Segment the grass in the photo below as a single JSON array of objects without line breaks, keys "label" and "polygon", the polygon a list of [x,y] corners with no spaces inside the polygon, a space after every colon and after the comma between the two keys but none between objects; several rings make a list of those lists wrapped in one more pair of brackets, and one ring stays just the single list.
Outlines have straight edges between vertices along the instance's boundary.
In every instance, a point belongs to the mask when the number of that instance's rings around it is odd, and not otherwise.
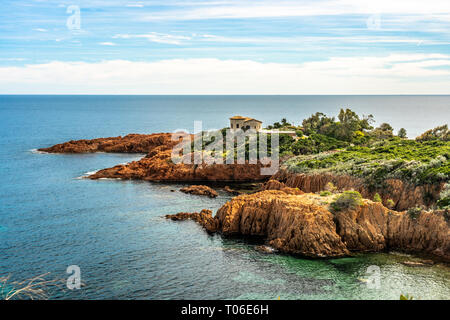
[{"label": "grass", "polygon": [[33,300],[37,299],[42,300],[48,299],[48,294],[50,287],[60,287],[62,283],[62,280],[46,280],[45,277],[50,273],[45,273],[47,274],[40,275],[24,281],[11,281],[10,276],[0,277],[0,299],[3,300],[29,299]]}]

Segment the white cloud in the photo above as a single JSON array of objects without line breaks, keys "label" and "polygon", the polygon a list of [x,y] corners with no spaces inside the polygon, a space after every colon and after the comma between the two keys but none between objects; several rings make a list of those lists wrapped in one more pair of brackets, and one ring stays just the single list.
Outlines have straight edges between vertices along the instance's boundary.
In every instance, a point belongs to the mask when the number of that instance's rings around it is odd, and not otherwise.
[{"label": "white cloud", "polygon": [[116,44],[112,42],[101,42],[97,44],[100,44],[98,45],[109,46],[115,46]]},{"label": "white cloud", "polygon": [[118,34],[113,36],[113,38],[129,39],[132,38],[143,38],[148,40],[149,41],[159,43],[171,44],[175,45],[179,45],[183,42],[181,41],[189,40],[192,38],[191,37],[176,35],[158,33],[154,32],[151,32],[147,34]]},{"label": "white cloud", "polygon": [[450,94],[450,55],[434,54],[398,54],[381,57],[338,57],[323,61],[308,62],[301,64],[265,63],[247,60],[185,59],[164,60],[152,62],[136,62],[121,60],[104,61],[95,63],[77,62],[63,62],[57,61],[44,64],[27,65],[20,67],[0,67],[0,93],[56,93],[103,94]]},{"label": "white cloud", "polygon": [[144,7],[144,4],[141,2],[137,2],[139,3],[132,3],[126,4],[126,7],[136,7],[140,8]]},{"label": "white cloud", "polygon": [[313,1],[242,1],[240,0],[227,3],[219,3],[215,5],[188,7],[185,9],[179,9],[153,13],[145,17],[146,20],[172,19],[179,20],[208,19],[247,18],[312,16],[331,15],[372,14],[376,13],[405,15],[418,14],[422,16],[426,14],[439,14],[440,19],[448,20],[450,16],[450,1],[446,0],[435,0],[431,1],[413,0],[399,0],[395,1],[389,0],[365,1],[359,0],[335,0]]},{"label": "white cloud", "polygon": [[33,31],[43,32],[47,32],[49,30],[42,28],[34,28]]}]

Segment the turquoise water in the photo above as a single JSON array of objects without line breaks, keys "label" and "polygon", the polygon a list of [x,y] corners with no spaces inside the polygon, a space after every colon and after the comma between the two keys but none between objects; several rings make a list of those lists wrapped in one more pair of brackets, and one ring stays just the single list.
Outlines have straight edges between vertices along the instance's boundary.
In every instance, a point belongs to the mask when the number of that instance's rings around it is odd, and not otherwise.
[{"label": "turquoise water", "polygon": [[[169,191],[183,186],[113,180],[92,181],[78,178],[88,172],[138,159],[143,155],[115,154],[57,155],[36,153],[34,149],[73,139],[123,135],[131,132],[142,133],[165,132],[180,128],[192,129],[194,120],[203,120],[205,127],[216,128],[226,126],[228,117],[235,114],[254,116],[266,122],[278,121],[282,116],[297,121],[316,111],[333,112],[342,106],[349,106],[363,113],[373,113],[376,118],[419,133],[450,118],[450,97],[359,97],[355,96],[323,97],[204,97],[80,96],[0,96],[0,277],[10,274],[13,280],[21,280],[49,272],[52,278],[67,278],[65,271],[69,265],[79,265],[84,285],[80,291],[52,290],[51,298],[118,299],[252,299],[257,298],[280,299],[397,299],[401,293],[420,298],[448,299],[450,295],[450,269],[441,265],[425,268],[405,267],[399,262],[415,258],[401,254],[371,254],[342,259],[313,260],[277,254],[267,255],[256,251],[257,239],[227,239],[217,235],[209,236],[194,222],[173,222],[162,218],[164,214],[199,210],[205,208],[215,210],[230,198],[222,192],[216,200]],[[380,267],[380,289],[372,289],[367,286],[367,268],[372,265]]]}]

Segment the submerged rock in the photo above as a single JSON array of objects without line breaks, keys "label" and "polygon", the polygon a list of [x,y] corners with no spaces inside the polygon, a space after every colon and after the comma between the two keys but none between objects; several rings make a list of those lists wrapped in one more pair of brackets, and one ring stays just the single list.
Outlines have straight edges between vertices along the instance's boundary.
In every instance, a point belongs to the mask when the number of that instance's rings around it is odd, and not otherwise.
[{"label": "submerged rock", "polygon": [[258,245],[260,246],[256,246],[255,249],[260,252],[270,254],[275,253],[276,251],[275,249],[269,246],[263,245]]},{"label": "submerged rock", "polygon": [[435,264],[434,263],[432,260],[422,260],[420,261],[406,261],[400,262],[404,265],[414,267],[429,267]]},{"label": "submerged rock", "polygon": [[188,187],[181,188],[180,191],[184,193],[198,195],[207,196],[211,198],[214,198],[218,196],[218,194],[216,191],[209,187],[204,185],[192,185]]}]

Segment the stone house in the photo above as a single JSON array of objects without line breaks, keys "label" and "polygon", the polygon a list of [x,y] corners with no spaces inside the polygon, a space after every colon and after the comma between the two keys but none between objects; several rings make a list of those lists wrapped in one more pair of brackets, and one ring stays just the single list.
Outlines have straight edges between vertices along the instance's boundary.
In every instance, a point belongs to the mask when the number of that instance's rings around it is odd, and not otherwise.
[{"label": "stone house", "polygon": [[230,118],[230,127],[232,130],[237,129],[242,129],[244,130],[253,129],[257,131],[260,131],[262,127],[262,121],[261,121],[251,118],[239,116],[234,116]]}]

